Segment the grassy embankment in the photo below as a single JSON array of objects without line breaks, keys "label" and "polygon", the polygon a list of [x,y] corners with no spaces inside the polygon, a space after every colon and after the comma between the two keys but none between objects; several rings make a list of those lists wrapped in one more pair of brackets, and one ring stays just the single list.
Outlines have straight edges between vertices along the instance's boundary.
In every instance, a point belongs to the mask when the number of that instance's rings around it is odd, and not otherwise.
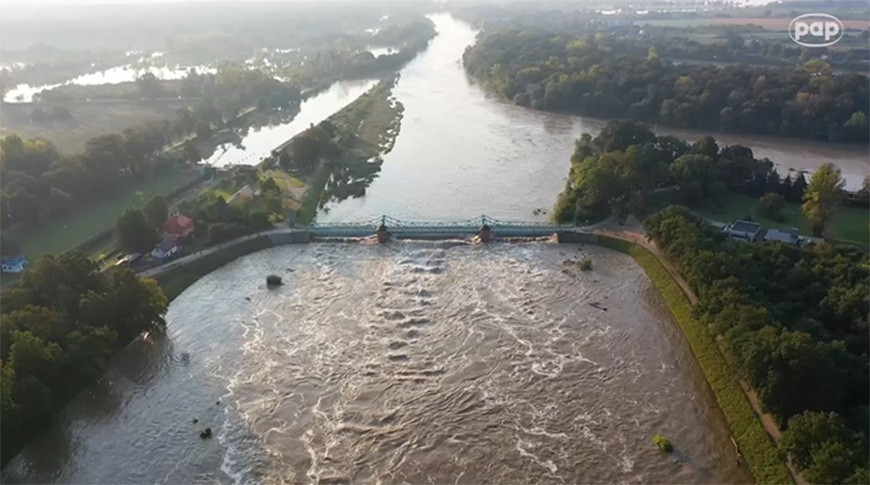
[{"label": "grassy embankment", "polygon": [[630,254],[644,270],[662,296],[689,344],[728,422],[732,434],[738,443],[741,451],[757,483],[764,484],[775,484],[794,483],[784,462],[778,458],[775,445],[768,436],[736,380],[732,377],[729,365],[719,350],[714,338],[701,323],[694,318],[691,305],[684,294],[655,256],[646,249],[629,242],[599,235],[599,245]]},{"label": "grassy embankment", "polygon": [[340,153],[340,159],[319,165],[309,180],[310,189],[297,215],[297,222],[305,224],[312,222],[315,218],[318,207],[325,199],[334,198],[340,199],[361,195],[380,170],[381,157],[391,151],[400,130],[404,109],[403,105],[392,97],[392,89],[395,79],[382,81],[348,105],[327,119],[335,126],[339,139],[337,143]]},{"label": "grassy embankment", "polygon": [[[741,219],[748,215],[754,220],[761,222],[763,226],[787,230],[792,227],[797,227],[804,234],[811,234],[811,228],[802,211],[800,204],[792,203],[786,203],[782,211],[785,220],[779,222],[768,219],[757,213],[758,199],[744,194],[730,194],[725,198],[723,207],[710,208],[706,207],[695,211],[700,215],[706,218],[727,223]],[[840,211],[833,219],[826,232],[826,236],[838,240],[866,245],[870,242],[870,227],[867,210],[850,206],[843,206]]]}]

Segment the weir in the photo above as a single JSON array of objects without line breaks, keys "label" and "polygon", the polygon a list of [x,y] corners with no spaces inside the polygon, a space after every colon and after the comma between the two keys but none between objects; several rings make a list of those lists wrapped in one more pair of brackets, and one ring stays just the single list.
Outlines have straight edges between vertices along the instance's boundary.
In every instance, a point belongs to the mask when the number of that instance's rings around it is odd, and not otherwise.
[{"label": "weir", "polygon": [[242,237],[221,244],[202,252],[187,255],[158,266],[142,270],[138,274],[143,277],[153,277],[176,268],[185,266],[213,253],[233,253],[233,258],[268,247],[295,244],[305,244],[316,241],[342,241],[350,239],[376,238],[379,243],[387,243],[390,239],[413,240],[438,240],[473,239],[485,243],[495,240],[509,241],[552,237],[558,243],[597,243],[598,236],[585,227],[535,222],[501,221],[484,215],[474,219],[452,222],[437,221],[433,222],[405,221],[387,216],[383,216],[360,222],[336,223],[316,223],[305,226],[276,229]]},{"label": "weir", "polygon": [[462,221],[406,221],[384,215],[366,221],[341,223],[314,223],[306,227],[311,240],[324,239],[360,238],[375,236],[382,243],[390,239],[418,239],[429,240],[462,239],[477,236],[481,242],[488,242],[493,239],[549,237],[555,235],[561,242],[594,242],[595,235],[586,229],[578,226],[524,221],[503,221],[483,215],[479,217]]}]

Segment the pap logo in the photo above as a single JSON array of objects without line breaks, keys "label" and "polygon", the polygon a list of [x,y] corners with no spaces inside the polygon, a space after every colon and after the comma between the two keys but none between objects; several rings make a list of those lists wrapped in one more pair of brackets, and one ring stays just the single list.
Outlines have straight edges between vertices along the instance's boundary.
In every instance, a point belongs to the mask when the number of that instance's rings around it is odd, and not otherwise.
[{"label": "pap logo", "polygon": [[798,16],[789,24],[789,34],[793,41],[798,44],[805,47],[826,47],[836,44],[842,37],[844,33],[844,27],[842,22],[837,18],[828,14],[812,13]]}]

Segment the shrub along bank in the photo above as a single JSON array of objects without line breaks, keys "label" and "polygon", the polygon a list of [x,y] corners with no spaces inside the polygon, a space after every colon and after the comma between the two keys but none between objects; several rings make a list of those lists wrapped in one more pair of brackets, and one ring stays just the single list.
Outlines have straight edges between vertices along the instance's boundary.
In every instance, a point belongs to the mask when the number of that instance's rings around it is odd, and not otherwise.
[{"label": "shrub along bank", "polygon": [[718,348],[713,336],[694,318],[691,305],[679,287],[655,256],[646,249],[629,242],[605,236],[599,236],[599,245],[631,255],[647,274],[664,299],[690,346],[729,424],[730,428],[757,483],[793,483],[788,470],[782,460],[778,457],[776,448],[768,436],[735,379],[730,375],[728,364]]}]

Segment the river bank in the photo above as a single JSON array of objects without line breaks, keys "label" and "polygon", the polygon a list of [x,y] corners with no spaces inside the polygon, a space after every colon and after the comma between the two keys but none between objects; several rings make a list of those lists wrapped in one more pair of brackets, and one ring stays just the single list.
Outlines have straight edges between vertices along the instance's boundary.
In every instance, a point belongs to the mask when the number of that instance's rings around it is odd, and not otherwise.
[{"label": "river bank", "polygon": [[777,456],[776,447],[737,381],[730,376],[729,366],[716,343],[701,323],[692,316],[691,290],[681,286],[656,255],[638,244],[611,236],[599,235],[598,244],[630,255],[644,270],[662,296],[697,360],[739,446],[739,451],[745,459],[757,484],[781,484],[794,482],[787,465]]},{"label": "river bank", "polygon": [[[383,157],[384,163],[378,176],[367,189],[364,197],[328,203],[317,216],[319,222],[333,222],[365,220],[384,214],[403,219],[420,220],[455,220],[475,217],[483,214],[503,220],[548,220],[554,196],[564,189],[574,143],[583,133],[598,133],[607,120],[533,110],[502,102],[469,79],[461,63],[461,56],[467,47],[474,44],[477,30],[445,14],[431,15],[438,33],[428,48],[405,66],[392,93],[405,107],[401,132],[392,151]],[[812,171],[826,161],[834,163],[843,171],[848,190],[858,190],[870,167],[866,150],[861,147],[755,135],[715,134],[719,144],[741,144],[752,149],[756,158],[770,158],[782,176],[791,169]],[[692,140],[705,136],[708,132],[665,128],[661,125],[653,128],[660,134],[668,134]]]}]

